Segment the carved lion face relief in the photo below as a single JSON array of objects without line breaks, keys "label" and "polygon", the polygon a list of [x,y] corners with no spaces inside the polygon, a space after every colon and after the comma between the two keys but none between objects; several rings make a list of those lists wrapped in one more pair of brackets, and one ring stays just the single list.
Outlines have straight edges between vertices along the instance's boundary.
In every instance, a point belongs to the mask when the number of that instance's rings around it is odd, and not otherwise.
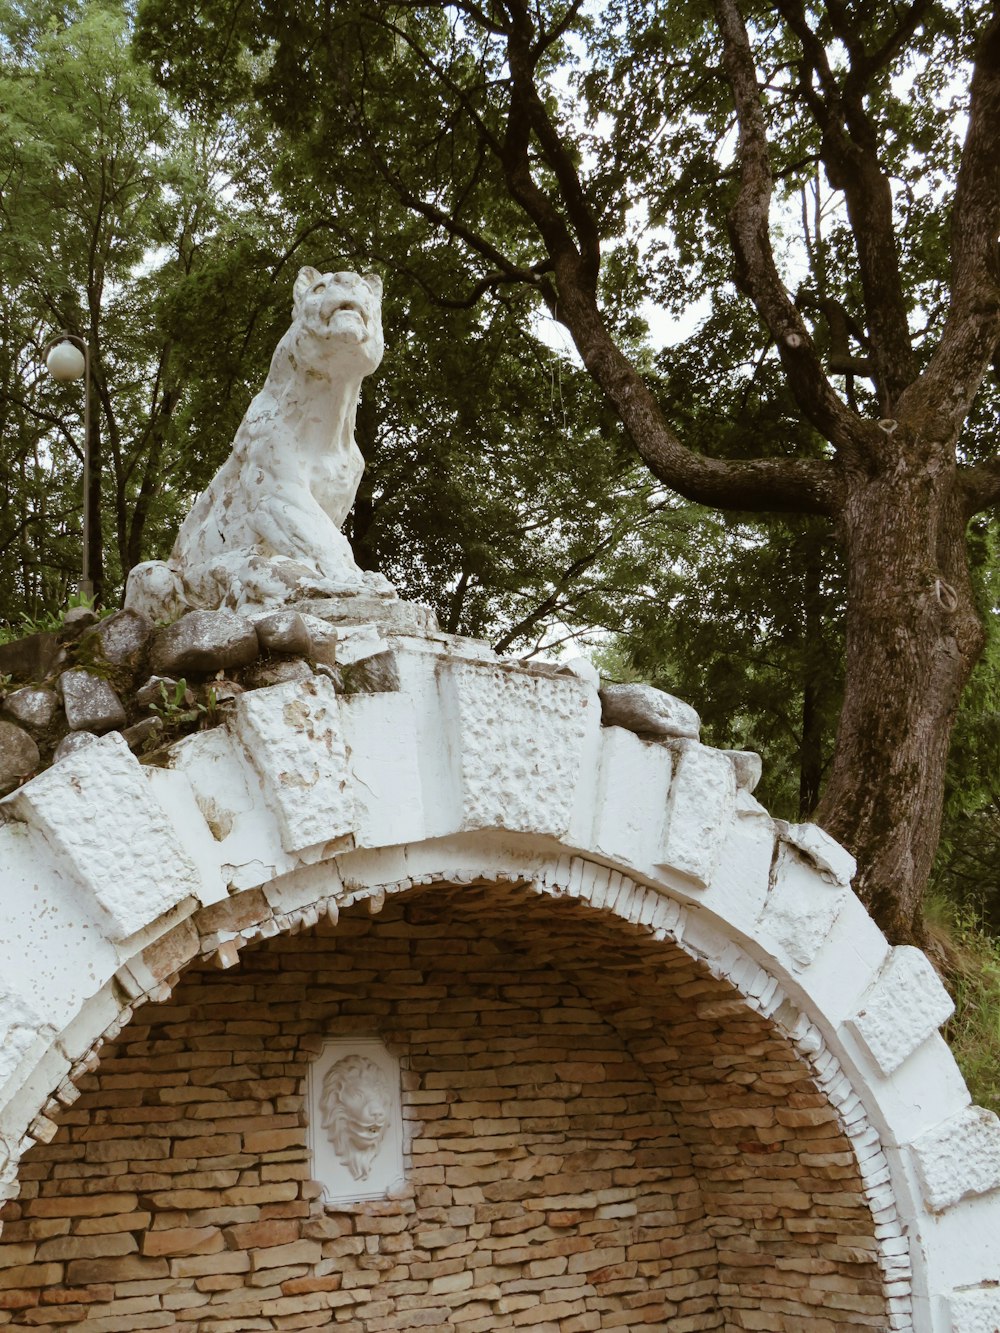
[{"label": "carved lion face relief", "polygon": [[364,1056],[353,1054],[340,1059],[329,1070],[323,1082],[320,1104],[323,1125],[339,1161],[348,1169],[355,1180],[366,1180],[390,1122],[392,1099],[387,1079],[377,1065]]}]

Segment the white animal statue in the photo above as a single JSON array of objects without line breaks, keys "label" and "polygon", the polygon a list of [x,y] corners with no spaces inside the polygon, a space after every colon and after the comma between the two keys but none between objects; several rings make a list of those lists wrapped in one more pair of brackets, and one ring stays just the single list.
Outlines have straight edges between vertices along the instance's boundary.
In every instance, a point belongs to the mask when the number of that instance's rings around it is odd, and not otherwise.
[{"label": "white animal statue", "polygon": [[236,434],[233,450],[183,522],[168,560],[137,565],[129,575],[125,604],[159,619],[173,617],[188,609],[243,608],[385,588],[385,580],[359,570],[341,527],[352,505],[365,463],[353,437],[361,382],[380,365],[384,348],[381,318],[381,280],[374,274],[324,273],[306,266],[294,283],[292,324],[276,348],[263,389],[254,398]]}]

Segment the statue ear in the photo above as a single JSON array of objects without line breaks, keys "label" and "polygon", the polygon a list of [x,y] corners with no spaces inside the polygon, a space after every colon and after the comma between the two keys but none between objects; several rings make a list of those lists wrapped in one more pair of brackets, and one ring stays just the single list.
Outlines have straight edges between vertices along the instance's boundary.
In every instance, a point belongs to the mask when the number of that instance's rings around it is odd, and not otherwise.
[{"label": "statue ear", "polygon": [[293,287],[293,312],[298,308],[304,295],[317,279],[321,276],[317,270],[309,265],[299,271]]},{"label": "statue ear", "polygon": [[375,297],[380,301],[383,293],[383,285],[382,278],[376,273],[373,272],[362,275],[363,280],[369,287]]}]

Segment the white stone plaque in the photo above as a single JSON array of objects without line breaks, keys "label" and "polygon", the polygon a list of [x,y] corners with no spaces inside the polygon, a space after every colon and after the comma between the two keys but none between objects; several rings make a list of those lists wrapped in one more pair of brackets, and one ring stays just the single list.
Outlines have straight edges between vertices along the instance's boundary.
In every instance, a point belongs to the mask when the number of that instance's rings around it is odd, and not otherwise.
[{"label": "white stone plaque", "polygon": [[380,1198],[403,1182],[404,1174],[399,1061],[376,1039],[351,1038],[328,1040],[309,1070],[309,1133],[313,1178],[323,1187],[325,1203],[334,1203]]}]

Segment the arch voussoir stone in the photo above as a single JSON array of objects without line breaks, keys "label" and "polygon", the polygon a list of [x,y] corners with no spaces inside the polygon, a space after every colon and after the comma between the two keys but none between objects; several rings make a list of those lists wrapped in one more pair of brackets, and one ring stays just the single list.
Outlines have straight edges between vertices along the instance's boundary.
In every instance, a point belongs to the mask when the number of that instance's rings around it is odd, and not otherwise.
[{"label": "arch voussoir stone", "polygon": [[[852,1145],[878,1245],[888,1328],[979,1333],[1000,1320],[992,1236],[1000,1235],[1000,1121],[974,1106],[937,1029],[950,1013],[950,1000],[922,953],[888,946],[850,890],[852,859],[818,828],[774,822],[748,790],[748,766],[687,736],[652,739],[603,723],[598,689],[588,675],[499,661],[481,646],[444,637],[399,635],[391,637],[399,689],[342,696],[321,676],[244,693],[220,726],[175,743],[166,770],[141,766],[115,736],[79,749],[0,804],[0,894],[8,928],[0,974],[0,1022],[9,1034],[0,1059],[0,1200],[17,1194],[17,1162],[33,1143],[50,1139],[82,1076],[98,1066],[102,1043],[119,1035],[139,1005],[163,1001],[197,959],[233,968],[246,945],[302,930],[365,902],[376,915],[387,901],[436,886],[491,885],[553,901],[686,952],[792,1044]],[[975,1220],[975,1234],[962,1240],[964,1216]]]}]

